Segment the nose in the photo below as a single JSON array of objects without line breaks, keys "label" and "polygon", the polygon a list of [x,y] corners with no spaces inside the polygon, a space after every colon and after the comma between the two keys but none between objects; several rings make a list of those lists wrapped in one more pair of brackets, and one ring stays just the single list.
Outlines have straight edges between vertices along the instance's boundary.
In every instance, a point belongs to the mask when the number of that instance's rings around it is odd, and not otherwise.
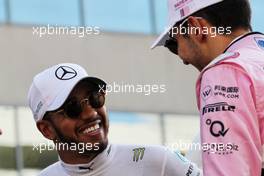
[{"label": "nose", "polygon": [[97,113],[96,109],[95,109],[89,105],[88,104],[84,106],[82,110],[82,113],[80,114],[80,118],[84,120],[86,120],[90,118],[92,118],[96,116],[97,116],[98,113]]}]

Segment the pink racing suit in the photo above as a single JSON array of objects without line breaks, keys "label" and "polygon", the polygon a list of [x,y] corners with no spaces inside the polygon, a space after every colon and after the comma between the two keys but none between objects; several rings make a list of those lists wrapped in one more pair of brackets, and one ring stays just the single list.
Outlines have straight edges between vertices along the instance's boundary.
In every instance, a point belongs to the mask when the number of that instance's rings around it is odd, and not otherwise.
[{"label": "pink racing suit", "polygon": [[224,53],[212,61],[201,73],[197,81],[196,87],[197,103],[200,114],[201,140],[202,148],[203,172],[205,176],[260,176],[262,165],[262,147],[264,140],[264,35],[260,33],[249,33],[238,38],[231,43]]}]

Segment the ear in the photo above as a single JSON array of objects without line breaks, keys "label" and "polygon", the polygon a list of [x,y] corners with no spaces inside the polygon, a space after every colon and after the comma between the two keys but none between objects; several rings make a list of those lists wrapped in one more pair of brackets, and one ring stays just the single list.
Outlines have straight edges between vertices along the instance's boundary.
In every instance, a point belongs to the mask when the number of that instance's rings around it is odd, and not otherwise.
[{"label": "ear", "polygon": [[[206,40],[208,36],[208,31],[210,28],[209,22],[208,24],[207,21],[202,18],[199,18],[191,16],[188,18],[188,22],[190,29],[191,27],[191,34],[189,34],[190,37],[196,40],[200,43],[205,41]],[[203,32],[206,28],[207,32],[207,34],[205,31],[205,33]]]},{"label": "ear", "polygon": [[42,133],[42,135],[48,139],[53,140],[57,139],[56,138],[56,134],[54,129],[53,128],[52,124],[48,121],[44,120],[39,120],[41,121],[38,121],[36,125],[37,125],[38,130]]}]

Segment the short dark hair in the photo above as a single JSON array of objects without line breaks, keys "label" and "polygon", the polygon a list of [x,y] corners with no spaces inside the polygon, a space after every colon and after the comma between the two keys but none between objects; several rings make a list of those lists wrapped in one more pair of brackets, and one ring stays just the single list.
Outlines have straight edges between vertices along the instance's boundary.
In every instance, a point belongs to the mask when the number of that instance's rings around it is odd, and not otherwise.
[{"label": "short dark hair", "polygon": [[213,26],[218,27],[222,27],[226,28],[227,27],[232,27],[231,31],[234,31],[240,28],[248,30],[252,30],[251,23],[251,10],[250,5],[248,0],[225,0],[221,2],[208,7],[200,10],[192,15],[193,16],[201,17],[205,19]]},{"label": "short dark hair", "polygon": [[50,121],[51,119],[51,117],[49,113],[50,112],[46,112],[43,117],[42,120]]}]

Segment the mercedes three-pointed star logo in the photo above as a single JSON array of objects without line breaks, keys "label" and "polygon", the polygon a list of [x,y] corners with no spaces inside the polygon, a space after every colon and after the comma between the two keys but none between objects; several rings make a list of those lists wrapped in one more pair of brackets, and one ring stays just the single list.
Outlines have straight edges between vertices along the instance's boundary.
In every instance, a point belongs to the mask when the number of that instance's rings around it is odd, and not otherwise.
[{"label": "mercedes three-pointed star logo", "polygon": [[77,72],[72,68],[68,66],[60,66],[60,68],[59,66],[55,72],[55,75],[58,79],[63,80],[68,80],[74,78],[76,75],[77,77]]}]

